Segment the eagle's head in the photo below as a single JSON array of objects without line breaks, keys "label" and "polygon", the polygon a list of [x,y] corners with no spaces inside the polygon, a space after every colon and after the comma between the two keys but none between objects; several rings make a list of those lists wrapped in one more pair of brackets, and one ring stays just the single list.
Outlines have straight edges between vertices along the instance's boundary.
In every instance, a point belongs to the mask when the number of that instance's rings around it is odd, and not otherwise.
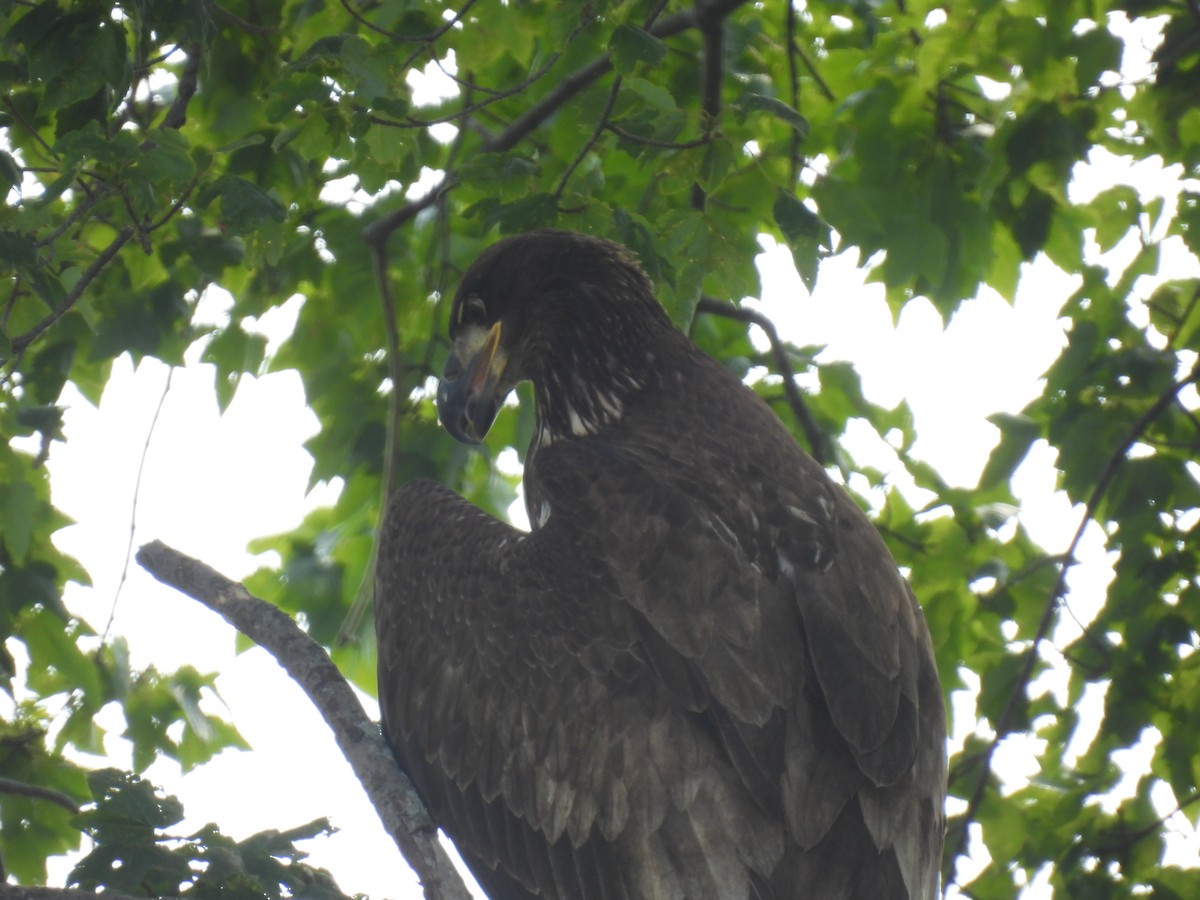
[{"label": "eagle's head", "polygon": [[630,395],[644,387],[653,369],[655,345],[674,327],[654,296],[650,281],[628,250],[613,242],[573,232],[541,230],[507,238],[488,248],[465,273],[452,306],[449,332],[452,344],[438,392],[439,419],[454,438],[466,442],[479,442],[488,431],[504,398],[520,381],[534,382],[540,442],[591,434],[619,419]]}]

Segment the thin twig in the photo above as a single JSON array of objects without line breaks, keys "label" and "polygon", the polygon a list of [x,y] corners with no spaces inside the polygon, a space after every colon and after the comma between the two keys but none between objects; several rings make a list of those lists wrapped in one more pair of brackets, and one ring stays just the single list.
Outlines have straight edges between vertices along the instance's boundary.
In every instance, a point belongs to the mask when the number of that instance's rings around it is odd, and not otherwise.
[{"label": "thin twig", "polygon": [[[1200,299],[1200,285],[1197,285],[1193,290],[1187,305],[1182,315],[1178,317],[1177,322],[1181,327],[1190,317]],[[1167,344],[1166,349],[1170,351],[1175,349],[1175,344],[1176,340],[1179,335],[1179,330],[1177,327],[1171,334],[1167,336]],[[1200,0],[1196,0],[1199,4]]]},{"label": "thin twig", "polygon": [[201,0],[202,4],[212,12],[218,13],[241,29],[251,34],[264,35],[277,34],[283,30],[280,26],[264,26],[255,24],[244,19],[229,10],[224,8],[212,0]]},{"label": "thin twig", "polygon": [[452,188],[451,174],[447,173],[445,177],[426,194],[364,227],[363,232],[364,241],[371,247],[378,245],[382,246],[396,229],[414,219],[422,212],[437,203],[441,195]]},{"label": "thin twig", "polygon": [[[34,139],[51,159],[58,159],[57,155],[53,149],[34,126],[26,119],[9,96],[5,98],[4,104],[10,113]],[[36,171],[31,168],[24,171]]]},{"label": "thin twig", "polygon": [[386,29],[371,22],[353,8],[348,0],[341,0],[341,5],[350,16],[369,30],[381,35],[400,42],[430,44],[436,41],[463,18],[477,0],[468,0],[461,9],[442,26],[435,30],[421,35],[406,35]]},{"label": "thin twig", "polygon": [[[562,52],[552,53],[546,61],[516,84],[502,89],[488,89],[478,85],[472,85],[472,89],[488,95],[486,99],[466,106],[456,112],[442,118],[423,122],[408,116],[403,125],[398,122],[392,122],[395,126],[406,127],[424,127],[459,120],[492,104],[518,94],[530,85],[539,80],[562,58]],[[401,71],[407,71],[420,58],[421,54],[432,48],[432,41],[415,50],[400,65]],[[582,18],[566,38],[565,45],[569,45],[589,22],[589,18]],[[438,33],[439,38],[455,23],[449,22]],[[381,124],[389,124],[385,120]]]},{"label": "thin twig", "polygon": [[202,173],[197,171],[166,213],[157,220],[144,227],[144,232],[148,234],[162,227],[170,221],[184,206],[201,179]]},{"label": "thin twig", "polygon": [[[380,516],[386,511],[395,470],[394,455],[398,438],[401,395],[400,335],[395,310],[395,303],[388,271],[388,256],[386,242],[368,244],[377,287],[380,296],[385,326],[386,346],[386,360],[391,388],[388,405],[388,417],[386,422],[383,467],[380,482]],[[379,543],[377,534],[372,541],[363,579],[335,638],[335,643],[340,646],[353,640],[373,602],[373,582]]]},{"label": "thin twig", "polygon": [[553,194],[556,204],[560,199],[571,177],[604,132],[620,91],[622,78],[618,75],[612,82],[607,101],[591,134],[564,172]]},{"label": "thin twig", "polygon": [[36,247],[40,249],[50,245],[60,237],[76,222],[84,215],[92,209],[95,205],[107,192],[103,189],[85,196],[55,229],[35,243]]},{"label": "thin twig", "polygon": [[[1026,691],[1033,674],[1041,643],[1046,639],[1055,620],[1055,614],[1066,591],[1067,574],[1076,560],[1075,554],[1088,524],[1092,522],[1107,490],[1129,451],[1147,429],[1174,401],[1181,390],[1200,379],[1200,362],[1190,373],[1164,390],[1152,406],[1135,421],[1119,445],[1110,456],[1090,495],[1078,526],[1067,548],[1062,555],[1064,561],[1046,604],[1031,644],[1025,652],[1025,659],[1003,711],[994,726],[995,735],[986,748],[957,770],[959,776],[982,763],[985,769],[990,769],[991,760],[1001,741],[1009,734],[1017,713],[1019,699]],[[980,775],[961,821],[964,827],[960,829],[958,843],[953,852],[956,857],[964,853],[967,839],[967,825],[975,819],[987,786],[987,778]]]},{"label": "thin twig", "polygon": [[136,559],[152,576],[219,613],[239,631],[271,653],[318,709],[401,853],[420,878],[428,900],[470,900],[470,896],[438,840],[436,828],[412,786],[395,761],[376,724],[368,718],[353,690],[322,648],[277,607],[250,594],[242,585],[229,580],[208,566],[156,540],[140,548]]},{"label": "thin twig", "polygon": [[827,101],[832,102],[836,102],[836,96],[828,84],[821,75],[819,71],[814,63],[797,41],[794,48],[796,57],[800,59],[808,73],[813,79],[818,88]]},{"label": "thin twig", "polygon": [[504,89],[487,91],[489,96],[443,116],[432,119],[420,119],[409,117],[399,120],[373,114],[367,117],[372,123],[402,129],[419,129],[441,124],[456,122],[486,107],[523,91],[547,74],[560,58],[560,54],[553,54],[543,65],[516,84]]},{"label": "thin twig", "polygon": [[[785,20],[785,44],[788,67],[791,101],[793,109],[800,110],[800,84],[796,59],[799,54],[799,46],[796,38],[797,22],[796,4],[789,1],[786,5]],[[789,163],[789,185],[794,185],[798,178],[798,163],[801,138],[800,133],[795,129],[791,129]]]},{"label": "thin twig", "polygon": [[795,381],[795,373],[784,344],[773,322],[767,317],[756,311],[740,307],[708,297],[701,297],[695,312],[712,314],[758,326],[767,336],[776,367],[783,379],[784,390],[791,410],[805,433],[813,458],[824,466],[832,457],[828,437],[813,418]]},{"label": "thin twig", "polygon": [[[10,292],[2,315],[0,315],[0,332],[7,329],[12,312],[21,293],[22,287],[22,275],[18,272],[13,274]],[[0,380],[0,386],[4,382]]]},{"label": "thin twig", "polygon": [[54,310],[26,332],[12,340],[13,360],[19,358],[27,347],[39,336],[53,325],[74,306],[87,287],[111,261],[134,233],[133,227],[124,227],[87,269],[72,289]]},{"label": "thin twig", "polygon": [[137,522],[137,513],[145,466],[151,442],[158,424],[162,410],[171,387],[174,367],[169,365],[164,384],[150,422],[141,451],[130,508],[128,541],[122,570],[114,594],[109,616],[103,633],[102,642],[107,644],[114,620],[121,592],[128,576],[129,567],[132,560]]},{"label": "thin twig", "polygon": [[135,223],[135,231],[138,245],[148,256],[152,254],[153,249],[149,239],[146,223],[140,220],[129,195],[123,185],[118,184],[115,191],[122,201],[130,221]]},{"label": "thin twig", "polygon": [[[403,367],[400,362],[400,334],[396,314],[396,305],[388,276],[387,233],[379,232],[384,236],[382,241],[367,240],[384,315],[388,374],[391,384],[385,433],[383,468],[380,483],[380,506],[381,516],[386,512],[396,475],[402,403],[402,397],[406,395],[402,386],[407,372],[418,371],[422,380],[431,368],[431,354],[428,344],[423,363],[416,367]],[[364,576],[356,592],[355,597],[335,637],[335,644],[340,646],[352,642],[373,603],[374,573],[380,537],[377,532],[373,537]],[[449,246],[449,233],[446,211],[446,190],[435,190],[428,197],[438,209],[436,227],[442,238],[442,264],[436,268],[439,274],[438,292],[443,294]],[[459,130],[447,154],[446,168],[451,170],[463,147],[467,132],[465,128]],[[426,266],[426,271],[433,271],[433,266]],[[466,99],[470,102],[470,89]]]},{"label": "thin twig", "polygon": [[636,143],[657,148],[673,150],[684,150],[695,149],[711,143],[716,135],[709,134],[690,141],[678,142],[663,141],[636,134],[610,122],[605,124],[605,128],[623,139]]},{"label": "thin twig", "polygon": [[1179,801],[1172,811],[1143,827],[1121,835],[1121,840],[1089,848],[1090,852],[1100,855],[1108,855],[1114,853],[1127,851],[1134,844],[1153,833],[1162,826],[1172,817],[1200,800],[1200,791],[1193,793],[1182,801]]},{"label": "thin twig", "polygon": [[503,93],[508,89],[494,89],[477,83],[467,76],[460,76],[446,68],[442,60],[435,57],[431,60],[440,72],[464,90],[473,93],[477,92],[489,95],[495,95]]},{"label": "thin twig", "polygon": [[[716,129],[722,108],[722,92],[725,70],[724,20],[727,14],[720,11],[716,5],[701,0],[696,3],[698,24],[704,43],[701,86],[702,132],[705,136],[711,135]],[[707,200],[706,191],[698,182],[692,185],[691,203],[696,210],[704,211]]]}]

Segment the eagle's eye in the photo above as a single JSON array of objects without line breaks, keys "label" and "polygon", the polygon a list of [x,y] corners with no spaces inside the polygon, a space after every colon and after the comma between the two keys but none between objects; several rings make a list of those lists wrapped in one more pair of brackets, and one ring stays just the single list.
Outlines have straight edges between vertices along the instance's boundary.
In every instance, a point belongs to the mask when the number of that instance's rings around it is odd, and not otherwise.
[{"label": "eagle's eye", "polygon": [[482,298],[477,295],[471,295],[465,299],[459,311],[459,322],[463,325],[483,325],[487,319],[487,309]]}]

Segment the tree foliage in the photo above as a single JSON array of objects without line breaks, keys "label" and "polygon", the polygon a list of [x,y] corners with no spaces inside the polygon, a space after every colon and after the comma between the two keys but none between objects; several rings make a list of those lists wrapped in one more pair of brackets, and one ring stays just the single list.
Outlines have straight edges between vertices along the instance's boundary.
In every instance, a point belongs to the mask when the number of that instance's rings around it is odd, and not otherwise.
[{"label": "tree foliage", "polygon": [[[1200,502],[1197,401],[1200,281],[1163,268],[1164,253],[1195,263],[1200,251],[1200,109],[1200,17],[1195,4],[1121,0],[796,0],[791,5],[730,0],[569,0],[561,3],[405,0],[204,0],[2,0],[0,32],[0,278],[0,678],[11,698],[0,721],[0,848],[8,873],[26,884],[44,880],[46,858],[79,846],[81,829],[97,841],[72,878],[129,892],[176,891],[195,859],[240,856],[231,889],[296,893],[270,861],[290,857],[286,838],[237,847],[212,830],[170,849],[153,848],[172,811],[133,775],[84,772],[77,759],[102,747],[94,715],[110,703],[123,709],[138,770],[160,754],[191,768],[240,740],[232,726],[204,714],[195,700],[211,675],[133,670],[126,647],[62,605],[63,585],[89,578],[51,539],[67,520],[53,505],[45,463],[63,437],[60,398],[68,382],[96,403],[117,356],[155,357],[175,366],[199,342],[224,408],[243,374],[296,369],[321,428],[308,444],[315,481],[342,480],[340,499],[287,534],[263,539],[284,561],[248,585],[303,621],[352,679],[371,689],[371,645],[355,603],[367,578],[380,499],[390,483],[427,475],[502,513],[515,489],[491,464],[505,446],[523,453],[530,429],[528,398],[500,419],[482,454],[453,446],[437,428],[428,385],[443,359],[446,298],[472,257],[497,235],[550,225],[609,235],[637,251],[675,321],[739,371],[767,367],[756,386],[827,465],[855,469],[842,440],[849,422],[864,422],[896,447],[896,463],[932,498],[918,507],[879,472],[864,473],[887,496],[876,517],[927,612],[947,693],[977,686],[970,738],[952,754],[946,882],[976,840],[969,897],[1006,897],[1041,872],[1061,896],[1200,896],[1200,872],[1161,860],[1170,824],[1155,791],[1195,821],[1200,777]],[[912,415],[869,403],[851,367],[778,343],[762,352],[748,337],[756,315],[736,304],[762,292],[754,262],[761,233],[785,242],[810,288],[829,252],[856,249],[895,310],[924,296],[947,318],[985,288],[1012,300],[1028,261],[1043,257],[1074,277],[1075,294],[1060,299],[1066,346],[1025,411],[996,416],[997,442],[976,486],[950,485],[913,453]],[[1041,548],[1027,534],[1009,479],[1039,441],[1055,449],[1060,488],[1105,535],[1115,574],[1091,618],[1060,642],[1073,609],[1066,578],[1076,546]],[[1101,153],[1162,162],[1178,190],[1150,198],[1119,182],[1084,200],[1072,184],[1079,165]],[[1004,787],[995,750],[1016,734],[1044,742],[1034,779]],[[1151,768],[1116,808],[1100,802],[1122,775],[1114,756],[1149,734],[1155,738]],[[293,334],[270,358],[256,320],[295,294],[304,299]],[[1094,738],[1067,752],[1081,725],[1081,697],[1098,685],[1104,711]],[[196,322],[197,303],[216,287],[233,295],[229,315],[217,328]],[[1150,67],[1133,72],[1126,58],[1151,23],[1162,31]],[[815,371],[821,390],[799,397],[792,377]],[[114,802],[137,809],[138,825],[126,827]],[[126,884],[135,859],[152,874]]]}]

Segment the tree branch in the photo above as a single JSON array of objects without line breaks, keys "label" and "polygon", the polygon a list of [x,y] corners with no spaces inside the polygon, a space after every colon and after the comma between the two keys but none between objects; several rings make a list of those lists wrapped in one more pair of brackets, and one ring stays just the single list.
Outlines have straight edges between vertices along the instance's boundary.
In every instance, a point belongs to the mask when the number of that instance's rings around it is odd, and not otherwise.
[{"label": "tree branch", "polygon": [[1112,481],[1129,451],[1151,424],[1173,403],[1184,388],[1200,380],[1200,362],[1187,375],[1169,386],[1133,424],[1119,445],[1110,456],[1090,495],[1079,524],[1067,548],[1062,555],[1063,561],[1022,666],[1003,711],[994,726],[995,735],[984,750],[957,768],[955,776],[960,777],[981,764],[985,770],[978,779],[969,799],[966,812],[955,822],[963,824],[952,856],[957,857],[965,852],[967,837],[967,825],[975,819],[984,796],[988,780],[985,776],[999,743],[1011,732],[1021,696],[1026,692],[1033,675],[1040,645],[1048,636],[1066,589],[1067,574],[1075,561],[1075,554],[1088,524],[1094,520],[1099,506]]},{"label": "tree branch", "polygon": [[611,122],[607,122],[605,128],[620,138],[638,144],[664,149],[680,151],[699,148],[712,142],[714,138],[710,135],[688,141],[675,142],[658,140],[633,133]]},{"label": "tree branch", "polygon": [[423,129],[434,125],[456,122],[492,104],[521,92],[543,77],[558,61],[560,54],[553,54],[544,64],[517,83],[506,88],[497,90],[482,88],[477,85],[471,85],[472,89],[481,89],[488,94],[484,99],[473,103],[469,102],[454,112],[432,119],[419,119],[409,116],[403,120],[396,120],[376,115],[369,115],[369,120],[375,124],[404,129]]},{"label": "tree branch", "polygon": [[606,104],[592,133],[563,173],[553,196],[556,202],[560,200],[573,174],[599,139],[605,129],[619,94],[622,82],[621,76],[617,76],[613,80]]},{"label": "tree branch", "polygon": [[247,33],[257,35],[266,35],[278,33],[283,30],[278,26],[266,26],[258,25],[242,18],[229,10],[222,7],[213,0],[201,0],[202,5],[207,8],[210,13],[217,13]]},{"label": "tree branch", "polygon": [[[797,15],[794,2],[788,2],[786,6],[785,19],[785,39],[786,57],[788,66],[789,86],[792,107],[799,112],[800,102],[799,76],[796,61],[799,52],[799,47],[796,38]],[[789,160],[789,185],[794,185],[800,176],[798,162],[801,139],[799,132],[791,128]]]},{"label": "tree branch", "polygon": [[136,559],[155,578],[216,611],[242,633],[270,652],[290,676],[301,686],[322,715],[393,840],[421,880],[427,900],[470,900],[470,896],[437,838],[437,829],[406,776],[402,773],[380,733],[378,726],[368,718],[357,698],[323,648],[305,634],[288,615],[275,606],[249,594],[243,586],[228,579],[202,563],[157,541],[141,546]]},{"label": "tree branch", "polygon": [[201,61],[201,49],[199,43],[187,47],[185,65],[179,77],[176,96],[160,126],[165,129],[179,129],[186,123],[187,108],[198,87],[198,77]]},{"label": "tree branch", "polygon": [[1120,835],[1120,839],[1097,847],[1096,852],[1107,856],[1116,853],[1126,852],[1132,846],[1157,830],[1174,816],[1200,800],[1200,791],[1193,793],[1183,800],[1178,802],[1173,810],[1142,827]]},{"label": "tree branch", "polygon": [[73,307],[88,286],[112,260],[134,233],[133,227],[124,227],[92,263],[72,289],[51,313],[36,324],[29,331],[12,339],[13,361],[19,359],[27,347],[41,334],[56,323],[63,315]]},{"label": "tree branch", "polygon": [[[704,0],[696,0],[697,23],[703,37],[704,46],[701,83],[702,119],[702,132],[706,137],[714,133],[722,108],[722,91],[725,69],[724,20],[731,10],[722,9],[722,5]],[[692,207],[703,212],[707,201],[706,192],[699,183],[692,185]]]},{"label": "tree branch", "polygon": [[349,0],[340,0],[342,7],[350,16],[369,30],[397,41],[407,43],[414,43],[431,44],[443,35],[463,18],[477,0],[469,0],[449,19],[440,27],[434,31],[419,35],[405,35],[374,24],[353,8]]},{"label": "tree branch", "polygon": [[138,522],[138,509],[149,450],[156,431],[167,398],[170,392],[175,370],[175,366],[168,366],[167,373],[162,389],[150,421],[141,450],[130,507],[129,533],[126,543],[124,561],[113,598],[108,619],[102,634],[102,640],[107,644],[114,622],[122,590],[127,581],[130,565],[134,557],[135,538]]},{"label": "tree branch", "polygon": [[[385,432],[384,463],[380,481],[380,511],[386,511],[395,475],[395,450],[399,435],[400,408],[403,401],[400,338],[399,327],[396,318],[395,303],[388,274],[388,252],[386,243],[368,244],[385,324],[386,348],[386,364],[391,387],[388,400],[388,415]],[[373,578],[379,547],[379,535],[373,537],[365,573],[350,608],[335,637],[335,645],[342,646],[353,640],[372,606],[373,600]]]},{"label": "tree branch", "polygon": [[105,890],[102,894],[90,890],[77,888],[59,888],[39,886],[29,886],[0,883],[0,900],[145,900],[145,898],[138,898],[120,892]]},{"label": "tree branch", "polygon": [[813,457],[824,466],[832,457],[828,437],[813,418],[795,381],[795,373],[783,342],[773,322],[767,317],[755,311],[739,307],[708,297],[701,297],[695,312],[712,314],[758,326],[767,336],[776,367],[782,377],[786,397],[793,414],[803,429]]},{"label": "tree branch", "polygon": [[0,793],[4,794],[17,795],[46,800],[56,804],[72,813],[77,813],[79,809],[78,802],[65,793],[46,787],[26,783],[7,778],[0,777]]}]

